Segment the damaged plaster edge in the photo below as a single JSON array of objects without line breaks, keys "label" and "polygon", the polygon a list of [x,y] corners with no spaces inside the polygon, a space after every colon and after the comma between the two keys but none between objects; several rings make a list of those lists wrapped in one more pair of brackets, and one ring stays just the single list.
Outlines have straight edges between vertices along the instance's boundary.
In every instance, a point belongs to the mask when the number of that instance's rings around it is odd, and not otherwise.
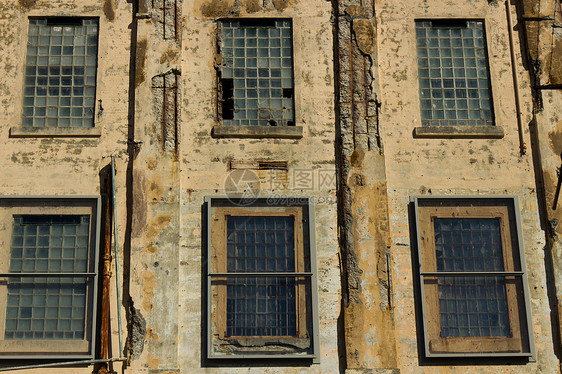
[{"label": "damaged plaster edge", "polygon": [[132,360],[139,359],[144,349],[144,346],[147,333],[146,326],[146,321],[142,314],[140,310],[136,308],[131,304],[129,308],[130,314],[128,326],[129,334],[127,341],[130,359]]},{"label": "damaged plaster edge", "polygon": [[66,128],[62,127],[58,128],[49,128],[27,127],[12,127],[10,130],[10,137],[101,137],[102,131],[100,127],[84,128]]},{"label": "damaged plaster edge", "polygon": [[267,127],[233,126],[215,125],[212,130],[212,137],[237,138],[276,138],[299,139],[303,137],[303,126],[287,126]]},{"label": "damaged plaster edge", "polygon": [[417,127],[413,129],[413,138],[488,138],[499,139],[504,137],[504,131],[502,127],[498,126],[429,126],[425,127]]}]

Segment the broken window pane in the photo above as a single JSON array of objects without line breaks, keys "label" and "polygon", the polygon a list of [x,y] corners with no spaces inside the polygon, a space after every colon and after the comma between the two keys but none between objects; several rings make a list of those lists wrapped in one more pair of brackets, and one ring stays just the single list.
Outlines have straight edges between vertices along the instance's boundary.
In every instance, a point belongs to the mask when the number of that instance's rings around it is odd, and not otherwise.
[{"label": "broken window pane", "polygon": [[[257,20],[223,21],[219,23],[221,42],[222,63],[220,67],[220,76],[221,92],[220,96],[223,124],[231,126],[294,126],[293,70],[292,47],[292,23],[288,20],[266,20]],[[253,99],[257,99],[257,106]]]}]

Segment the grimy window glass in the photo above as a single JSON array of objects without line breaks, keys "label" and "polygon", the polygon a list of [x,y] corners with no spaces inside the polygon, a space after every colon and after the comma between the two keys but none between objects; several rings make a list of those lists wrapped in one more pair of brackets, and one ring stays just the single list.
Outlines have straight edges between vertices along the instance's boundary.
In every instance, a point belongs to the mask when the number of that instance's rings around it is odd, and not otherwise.
[{"label": "grimy window glass", "polygon": [[[446,277],[438,278],[438,288],[440,308],[441,332],[441,337],[462,336],[509,336],[510,331],[505,279],[501,277],[488,276],[490,277]],[[472,272],[477,271],[504,271],[500,225],[499,218],[434,218],[434,224],[435,246],[438,271]]]},{"label": "grimy window glass", "polygon": [[220,108],[223,125],[234,126],[294,126],[294,97],[292,43],[292,25],[290,20],[275,20],[262,19],[258,20],[227,20],[219,22],[220,46],[220,65],[219,70],[220,92]]},{"label": "grimy window glass", "polygon": [[[297,327],[295,279],[291,277],[245,278],[228,278],[227,285],[227,329],[226,336],[295,336]],[[227,272],[295,272],[295,248],[294,217],[250,216],[245,217],[227,216]]]},{"label": "grimy window glass", "polygon": [[[87,278],[79,277],[9,277],[8,284],[5,329],[5,339],[84,339],[86,323],[85,319]],[[11,273],[84,273],[88,271],[90,218],[86,215],[14,215],[9,269]]]},{"label": "grimy window glass", "polygon": [[425,20],[416,22],[416,33],[418,64],[419,86],[422,126],[485,126],[493,125],[493,113],[489,72],[483,21],[463,20]]},{"label": "grimy window glass", "polygon": [[420,272],[420,278],[426,355],[438,357],[443,355],[476,356],[487,355],[491,356],[508,355],[531,356],[534,350],[530,330],[530,319],[523,252],[516,206],[512,197],[486,198],[421,198],[416,198]]},{"label": "grimy window glass", "polygon": [[29,19],[27,51],[25,65],[25,73],[22,127],[66,127],[81,128],[94,127],[94,115],[98,37],[98,20],[66,17],[57,18],[33,18]]}]

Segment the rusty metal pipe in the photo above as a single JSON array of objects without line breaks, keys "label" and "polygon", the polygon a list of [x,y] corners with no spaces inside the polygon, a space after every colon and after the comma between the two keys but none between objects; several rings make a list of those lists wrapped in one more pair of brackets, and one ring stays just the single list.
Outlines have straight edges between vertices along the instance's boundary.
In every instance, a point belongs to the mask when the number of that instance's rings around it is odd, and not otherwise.
[{"label": "rusty metal pipe", "polygon": [[[102,298],[101,311],[100,342],[100,359],[109,359],[109,329],[110,307],[110,290],[111,268],[111,262],[112,258],[111,253],[112,214],[112,206],[109,191],[112,191],[112,178],[107,178],[105,210],[105,235],[103,261]],[[103,363],[99,368],[97,372],[99,374],[106,374],[110,373],[108,366],[108,363]]]}]

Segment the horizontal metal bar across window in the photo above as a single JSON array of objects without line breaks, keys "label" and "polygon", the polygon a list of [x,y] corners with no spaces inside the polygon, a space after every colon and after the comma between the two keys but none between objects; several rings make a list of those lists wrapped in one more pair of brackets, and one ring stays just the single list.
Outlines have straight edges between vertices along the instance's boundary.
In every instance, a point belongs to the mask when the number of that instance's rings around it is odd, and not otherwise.
[{"label": "horizontal metal bar across window", "polygon": [[243,273],[236,273],[210,273],[209,276],[216,277],[310,277],[314,274],[310,272],[269,272],[257,273],[253,272]]},{"label": "horizontal metal bar across window", "polygon": [[421,275],[424,276],[457,276],[461,277],[474,276],[519,276],[524,274],[524,272],[520,271],[503,272],[501,271],[468,271],[466,272],[422,272]]},{"label": "horizontal metal bar across window", "polygon": [[0,277],[58,277],[66,277],[87,278],[95,277],[96,273],[41,273],[38,272],[34,273],[0,273]]}]

